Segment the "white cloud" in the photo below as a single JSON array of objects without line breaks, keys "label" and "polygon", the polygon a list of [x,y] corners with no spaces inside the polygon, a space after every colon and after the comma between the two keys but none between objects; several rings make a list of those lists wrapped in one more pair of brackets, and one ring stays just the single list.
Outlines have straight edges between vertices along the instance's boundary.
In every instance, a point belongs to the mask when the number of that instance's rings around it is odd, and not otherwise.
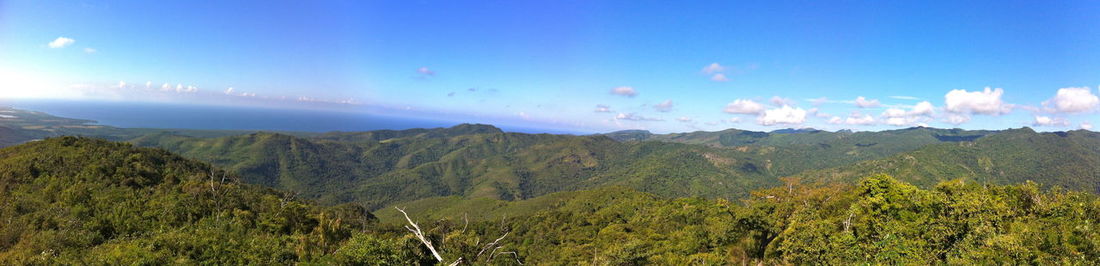
[{"label": "white cloud", "polygon": [[229,87],[224,93],[228,95],[231,95],[233,93],[234,89],[233,87]]},{"label": "white cloud", "polygon": [[417,74],[418,73],[425,76],[434,76],[436,73],[432,70],[426,67],[421,67],[416,70]]},{"label": "white cloud", "polygon": [[181,84],[177,84],[175,91],[178,93],[193,93],[198,91],[198,88],[193,86],[189,86],[185,87]]},{"label": "white cloud", "polygon": [[1081,87],[1077,88],[1063,88],[1059,89],[1054,97],[1048,100],[1043,102],[1044,106],[1055,112],[1070,113],[1075,113],[1091,111],[1096,109],[1100,104],[1100,97],[1094,95],[1088,87]]},{"label": "white cloud", "polygon": [[76,40],[64,37],[58,37],[58,38],[48,43],[48,47],[53,48],[62,48],[70,45],[76,42],[74,41]]},{"label": "white cloud", "polygon": [[1091,123],[1086,122],[1082,122],[1079,127],[1081,128],[1079,129],[1090,130],[1094,127],[1093,126]]},{"label": "white cloud", "polygon": [[741,121],[741,117],[733,117],[726,120],[724,120],[724,122],[735,123],[740,123]]},{"label": "white cloud", "polygon": [[736,100],[728,104],[724,110],[724,112],[728,113],[737,114],[758,114],[764,111],[764,106],[751,100],[736,99]]},{"label": "white cloud", "polygon": [[654,106],[654,109],[658,111],[659,112],[669,112],[673,109],[673,104],[671,100],[666,100]]},{"label": "white cloud", "polygon": [[885,124],[896,126],[907,126],[925,124],[923,123],[931,120],[931,117],[934,113],[934,106],[929,102],[923,101],[914,106],[909,112],[899,108],[891,108],[884,111],[881,115]]},{"label": "white cloud", "polygon": [[788,98],[783,98],[778,96],[774,96],[769,100],[771,104],[776,106],[793,105],[794,101]]},{"label": "white cloud", "polygon": [[804,123],[807,112],[800,108],[794,108],[785,105],[779,108],[766,110],[764,112],[757,120],[758,123],[762,125],[769,126],[779,124],[799,124]]},{"label": "white cloud", "polygon": [[727,68],[723,66],[716,62],[703,67],[702,71],[703,73],[708,74],[723,73],[726,69]]},{"label": "white cloud", "polygon": [[611,89],[611,94],[629,97],[633,97],[637,95],[638,94],[634,88],[629,86],[622,86]]},{"label": "white cloud", "polygon": [[151,81],[147,81],[145,85],[145,88],[149,89],[150,87],[151,89],[152,83]]},{"label": "white cloud", "polygon": [[684,116],[682,117],[677,118],[678,121],[683,122],[691,122],[692,120],[692,118]]},{"label": "white cloud", "polygon": [[662,119],[656,118],[647,117],[635,114],[636,113],[620,113],[614,118],[617,120],[640,121],[663,121]]},{"label": "white cloud", "polygon": [[903,117],[907,115],[907,112],[904,110],[896,108],[891,108],[886,110],[882,113],[883,118],[884,117],[893,118],[899,117]]},{"label": "white cloud", "polygon": [[845,124],[854,125],[872,125],[875,123],[875,119],[870,115],[861,115],[857,113],[853,113],[845,120]]},{"label": "white cloud", "polygon": [[709,78],[713,81],[723,82],[730,80],[725,73],[728,67],[723,66],[718,63],[713,63],[702,68],[702,73],[712,76]]},{"label": "white cloud", "polygon": [[831,117],[831,115],[827,113],[821,112],[820,109],[815,107],[807,110],[808,113],[816,117],[822,118],[826,118]]},{"label": "white cloud", "polygon": [[961,114],[974,114],[999,115],[1008,113],[1012,110],[1012,105],[1004,103],[1001,98],[1004,92],[1001,88],[992,89],[987,87],[982,91],[969,92],[964,90],[952,90],[945,95],[946,111]]},{"label": "white cloud", "polygon": [[167,91],[172,89],[171,88],[169,84],[168,83],[164,83],[161,87],[162,92],[163,91]]},{"label": "white cloud", "polygon": [[911,115],[925,115],[925,116],[934,114],[934,107],[930,102],[926,101],[923,101],[915,105],[909,113]]},{"label": "white cloud", "polygon": [[596,104],[595,112],[606,113],[611,112],[610,106],[599,104],[597,106]]},{"label": "white cloud", "polygon": [[860,96],[856,98],[854,102],[857,107],[862,108],[872,108],[881,106],[881,103],[876,99],[871,99],[869,100],[862,96]]},{"label": "white cloud", "polygon": [[1033,125],[1038,126],[1065,126],[1070,125],[1068,121],[1062,118],[1053,118],[1046,116],[1035,116]]},{"label": "white cloud", "polygon": [[884,123],[889,125],[896,126],[903,126],[911,124],[915,122],[916,121],[912,121],[909,117],[890,117],[885,119]]},{"label": "white cloud", "polygon": [[946,118],[946,122],[957,125],[967,122],[970,120],[970,116],[965,114],[949,114]]},{"label": "white cloud", "polygon": [[822,104],[826,103],[829,101],[827,97],[821,97],[819,98],[811,99],[809,100],[814,106],[818,106]]},{"label": "white cloud", "polygon": [[83,51],[88,54],[96,53],[97,51],[96,49],[92,48],[84,48]]},{"label": "white cloud", "polygon": [[832,116],[828,121],[829,124],[839,124],[843,123],[844,120],[841,118],[836,116]]},{"label": "white cloud", "polygon": [[125,88],[127,84],[125,81],[119,81],[118,86],[118,88]]},{"label": "white cloud", "polygon": [[889,96],[889,98],[904,100],[919,100],[920,98],[915,97],[911,96]]}]

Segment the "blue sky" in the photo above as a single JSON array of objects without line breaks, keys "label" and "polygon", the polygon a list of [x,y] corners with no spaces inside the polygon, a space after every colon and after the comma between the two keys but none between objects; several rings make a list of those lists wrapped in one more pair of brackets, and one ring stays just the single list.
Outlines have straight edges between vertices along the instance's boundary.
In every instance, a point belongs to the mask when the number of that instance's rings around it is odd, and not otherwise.
[{"label": "blue sky", "polygon": [[50,98],[333,109],[388,115],[442,118],[459,122],[476,122],[589,132],[637,128],[665,132],[739,128],[759,130],[808,127],[831,129],[877,130],[918,125],[997,129],[1031,126],[1044,130],[1071,130],[1100,123],[1097,114],[1100,79],[1100,4],[1084,2],[955,1],[939,3],[890,1],[792,2],[697,1],[688,3],[660,1],[253,1],[13,1],[0,1],[0,98]]}]

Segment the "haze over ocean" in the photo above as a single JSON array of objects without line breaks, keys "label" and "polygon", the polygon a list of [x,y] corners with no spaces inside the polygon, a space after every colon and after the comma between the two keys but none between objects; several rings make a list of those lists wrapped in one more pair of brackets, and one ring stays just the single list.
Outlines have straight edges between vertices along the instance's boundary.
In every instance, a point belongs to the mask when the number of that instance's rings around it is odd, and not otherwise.
[{"label": "haze over ocean", "polygon": [[[381,115],[350,111],[269,108],[245,106],[240,107],[181,104],[92,101],[44,100],[2,100],[0,106],[8,106],[20,109],[43,112],[62,117],[93,120],[102,125],[130,128],[200,129],[223,130],[260,130],[316,132],[341,131],[370,131],[368,130],[450,127],[464,122]],[[512,132],[535,133],[577,134],[579,132],[571,132],[497,125],[504,130]]]}]

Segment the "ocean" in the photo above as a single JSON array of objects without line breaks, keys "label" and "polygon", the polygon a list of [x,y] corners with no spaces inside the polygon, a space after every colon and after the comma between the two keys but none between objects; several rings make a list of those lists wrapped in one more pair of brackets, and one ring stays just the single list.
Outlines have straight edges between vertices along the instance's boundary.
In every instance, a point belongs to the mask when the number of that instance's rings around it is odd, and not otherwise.
[{"label": "ocean", "polygon": [[[192,105],[151,103],[131,103],[88,101],[36,100],[1,100],[0,106],[10,106],[19,109],[43,112],[62,117],[95,120],[96,124],[127,128],[205,129],[218,130],[252,130],[317,132],[340,131],[370,131],[368,130],[450,127],[463,122],[389,116],[352,112],[314,110]],[[502,126],[503,130],[512,132],[535,133],[571,133],[551,130],[512,127]]]}]

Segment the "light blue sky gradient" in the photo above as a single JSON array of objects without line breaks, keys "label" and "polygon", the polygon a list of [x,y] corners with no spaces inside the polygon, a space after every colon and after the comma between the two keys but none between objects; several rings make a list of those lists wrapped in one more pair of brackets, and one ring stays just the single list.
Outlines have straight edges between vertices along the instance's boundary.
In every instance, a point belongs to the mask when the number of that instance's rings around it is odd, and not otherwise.
[{"label": "light blue sky gradient", "polygon": [[[1100,123],[1095,109],[1071,112],[1043,105],[1062,88],[1087,86],[1094,96],[1100,83],[1100,5],[1087,2],[954,1],[938,3],[922,1],[844,1],[840,2],[776,1],[479,1],[13,1],[0,1],[0,79],[0,98],[68,98],[123,101],[167,101],[214,105],[263,105],[287,108],[330,108],[366,112],[590,132],[637,128],[668,132],[738,128],[765,130],[793,127],[875,130],[925,124],[930,126],[997,129],[1035,125],[1037,115],[1053,119],[1043,130],[1067,130]],[[1003,88],[1002,101],[1013,111],[997,115],[974,111],[946,110],[945,95],[952,90],[980,91],[986,87]],[[761,114],[733,114],[722,111],[735,99],[753,100],[772,110],[781,107],[770,103],[775,96],[792,100],[786,104],[808,112],[801,123],[764,125]],[[900,126],[888,125],[883,112],[892,107],[908,109],[920,101],[930,101],[936,112]],[[868,125],[842,123],[856,111],[876,120]],[[879,107],[859,108],[851,101],[860,96],[881,101]],[[631,86],[638,94],[632,97],[610,94],[613,88]],[[65,47],[50,48],[48,44],[61,36],[75,41]],[[715,62],[726,68],[721,72],[704,73],[703,68]],[[960,125],[946,122],[953,115],[971,118]],[[176,85],[197,87],[195,92],[177,92]],[[673,104],[663,112],[654,106],[666,101]],[[711,80],[716,73],[725,74],[727,81]],[[809,101],[823,96],[830,100],[819,104]],[[598,105],[607,106],[610,112],[595,112]],[[159,90],[167,82],[170,91]],[[834,116],[843,122],[830,124]]]}]

